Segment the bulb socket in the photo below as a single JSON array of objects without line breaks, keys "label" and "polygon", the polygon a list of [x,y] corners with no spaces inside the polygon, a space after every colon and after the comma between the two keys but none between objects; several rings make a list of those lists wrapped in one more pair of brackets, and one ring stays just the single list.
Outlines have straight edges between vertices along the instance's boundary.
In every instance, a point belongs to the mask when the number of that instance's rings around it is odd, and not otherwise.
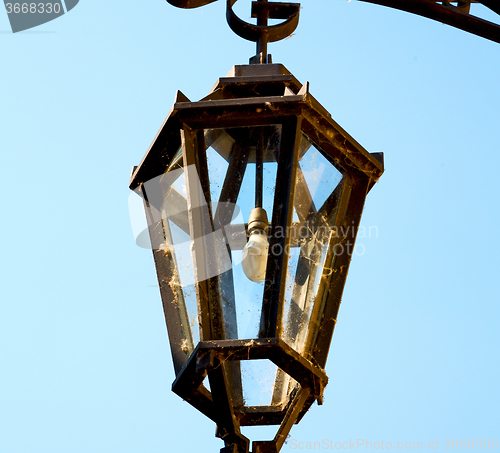
[{"label": "bulb socket", "polygon": [[269,226],[267,215],[265,209],[259,207],[255,207],[251,212],[249,217],[248,226],[248,234],[252,234],[254,231],[259,230],[263,232],[267,235]]}]

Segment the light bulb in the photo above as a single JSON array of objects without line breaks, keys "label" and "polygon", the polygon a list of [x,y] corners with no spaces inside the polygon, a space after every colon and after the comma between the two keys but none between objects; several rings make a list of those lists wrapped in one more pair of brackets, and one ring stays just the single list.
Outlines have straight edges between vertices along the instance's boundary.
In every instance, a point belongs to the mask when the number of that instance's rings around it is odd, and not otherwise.
[{"label": "light bulb", "polygon": [[266,234],[260,230],[254,230],[251,234],[247,243],[243,248],[242,257],[242,266],[246,276],[250,280],[257,283],[263,281],[265,277],[267,264],[269,244]]}]

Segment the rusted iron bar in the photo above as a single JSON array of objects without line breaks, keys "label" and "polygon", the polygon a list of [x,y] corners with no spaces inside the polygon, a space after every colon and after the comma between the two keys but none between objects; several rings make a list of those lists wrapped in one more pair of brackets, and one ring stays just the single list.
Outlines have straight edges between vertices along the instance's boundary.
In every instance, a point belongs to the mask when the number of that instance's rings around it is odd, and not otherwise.
[{"label": "rusted iron bar", "polygon": [[[362,1],[372,3],[405,11],[435,20],[479,36],[495,42],[500,43],[500,25],[488,21],[469,14],[464,6],[470,6],[470,2],[458,2],[456,6],[451,5],[451,2],[438,2],[431,0],[359,0]],[[480,3],[497,13],[500,14],[500,6],[497,0],[482,0]]]}]

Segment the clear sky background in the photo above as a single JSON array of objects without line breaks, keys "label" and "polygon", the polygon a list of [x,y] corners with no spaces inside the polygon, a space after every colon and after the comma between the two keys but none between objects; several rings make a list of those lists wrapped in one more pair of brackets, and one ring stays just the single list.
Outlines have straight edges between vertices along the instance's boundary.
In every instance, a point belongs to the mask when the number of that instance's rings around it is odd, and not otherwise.
[{"label": "clear sky background", "polygon": [[[128,214],[128,182],[132,166],[139,163],[171,107],[178,88],[193,100],[201,99],[234,64],[246,64],[255,47],[233,34],[226,24],[223,0],[196,10],[178,10],[163,0],[81,1],[69,14],[29,31],[12,34],[6,13],[0,7],[0,143],[2,182],[0,260],[0,453],[101,453],[218,452],[224,443],[214,437],[215,425],[170,391],[174,375],[151,251],[135,246]],[[500,45],[425,18],[353,0],[303,0],[299,27],[293,37],[269,47],[275,62],[283,63],[301,82],[309,81],[311,93],[331,112],[333,118],[370,152],[385,152],[386,172],[368,197],[361,225],[373,228],[371,237],[359,237],[365,253],[353,258],[326,370],[330,378],[323,407],[313,406],[301,423],[293,428],[284,452],[298,450],[299,442],[345,441],[396,442],[438,442],[443,452],[446,439],[500,439],[500,292],[499,287]],[[240,0],[240,17],[249,19],[250,1]],[[473,4],[472,10],[498,21],[498,17]]]}]

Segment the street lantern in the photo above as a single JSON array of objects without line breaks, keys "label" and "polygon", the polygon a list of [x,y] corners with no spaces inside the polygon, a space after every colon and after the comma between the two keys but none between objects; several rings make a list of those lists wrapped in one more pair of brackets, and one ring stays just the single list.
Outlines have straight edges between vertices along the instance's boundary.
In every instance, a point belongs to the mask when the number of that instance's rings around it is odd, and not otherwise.
[{"label": "street lantern", "polygon": [[368,153],[333,120],[328,112],[310,95],[308,82],[302,86],[284,66],[271,63],[262,41],[253,64],[235,66],[227,76],[219,79],[210,93],[200,101],[191,102],[179,91],[172,109],[140,165],[134,169],[129,187],[143,197],[176,375],[172,390],[216,423],[218,436],[225,441],[224,453],[249,453],[250,442],[240,431],[241,426],[278,425],[274,440],[252,442],[252,453],[278,453],[294,423],[298,422],[316,400],[320,405],[327,378],[324,369],[366,195],[383,172],[382,155]]}]

